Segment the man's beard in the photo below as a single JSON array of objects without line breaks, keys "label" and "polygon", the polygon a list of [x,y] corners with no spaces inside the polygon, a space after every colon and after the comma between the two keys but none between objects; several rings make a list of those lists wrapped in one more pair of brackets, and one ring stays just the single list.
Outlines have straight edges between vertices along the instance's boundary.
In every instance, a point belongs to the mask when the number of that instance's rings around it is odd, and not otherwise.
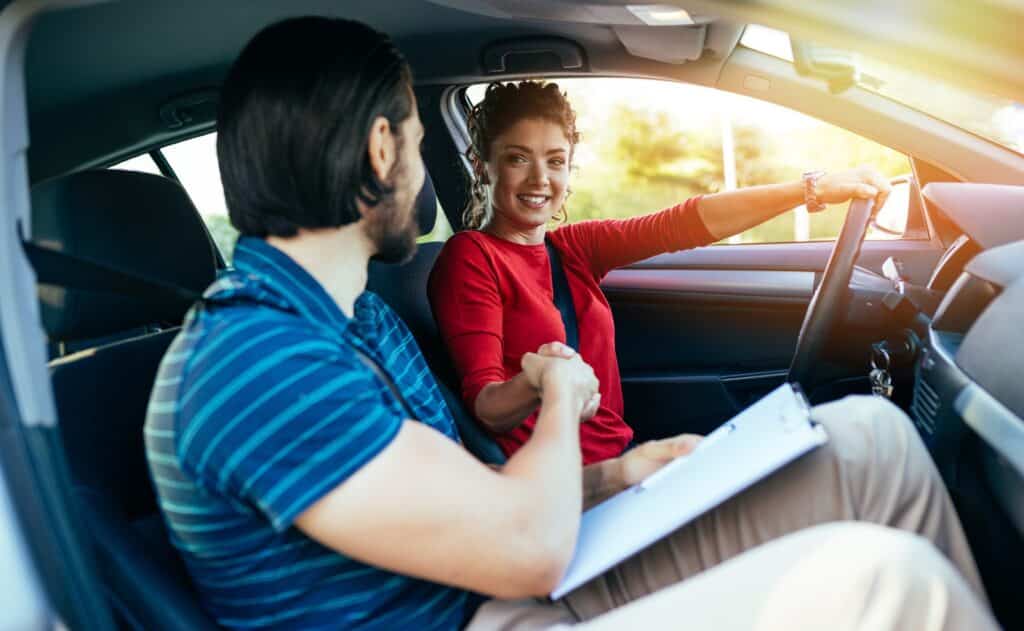
[{"label": "man's beard", "polygon": [[369,217],[368,234],[376,246],[376,252],[371,259],[386,263],[402,263],[408,261],[415,252],[417,245],[416,240],[419,235],[419,227],[415,213],[415,196],[405,196],[404,202],[413,208],[399,208],[398,192],[405,190],[408,185],[406,168],[399,162],[393,167],[387,185],[393,190],[383,197]]}]

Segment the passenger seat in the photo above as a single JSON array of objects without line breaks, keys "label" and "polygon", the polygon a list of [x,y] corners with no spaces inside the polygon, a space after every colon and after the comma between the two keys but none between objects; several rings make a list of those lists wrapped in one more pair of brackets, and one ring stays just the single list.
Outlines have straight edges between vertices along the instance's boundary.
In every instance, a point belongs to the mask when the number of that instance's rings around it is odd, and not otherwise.
[{"label": "passenger seat", "polygon": [[[191,303],[186,297],[143,297],[91,290],[69,281],[39,286],[43,323],[51,342],[70,342],[121,334],[125,331],[167,329],[61,357],[50,364],[60,432],[78,500],[94,545],[93,552],[119,621],[127,628],[182,631],[219,628],[204,612],[181,559],[170,543],[150,480],[143,444],[143,422],[158,364]],[[174,181],[155,175],[113,170],[81,172],[42,183],[32,191],[33,243],[67,258],[67,264],[48,270],[48,276],[73,275],[78,261],[91,262],[200,293],[213,281],[217,272],[214,251],[197,212],[184,190]]]}]

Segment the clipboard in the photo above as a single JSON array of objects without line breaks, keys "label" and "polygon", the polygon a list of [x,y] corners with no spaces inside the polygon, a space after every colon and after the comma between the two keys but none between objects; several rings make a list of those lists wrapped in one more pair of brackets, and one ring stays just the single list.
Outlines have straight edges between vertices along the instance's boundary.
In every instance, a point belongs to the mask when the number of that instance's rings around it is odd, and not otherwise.
[{"label": "clipboard", "polygon": [[556,600],[710,510],[805,454],[827,442],[825,430],[810,419],[810,406],[797,384],[785,383],[706,436],[691,453],[672,461],[644,480],[583,513],[573,559],[561,581],[550,596]]}]

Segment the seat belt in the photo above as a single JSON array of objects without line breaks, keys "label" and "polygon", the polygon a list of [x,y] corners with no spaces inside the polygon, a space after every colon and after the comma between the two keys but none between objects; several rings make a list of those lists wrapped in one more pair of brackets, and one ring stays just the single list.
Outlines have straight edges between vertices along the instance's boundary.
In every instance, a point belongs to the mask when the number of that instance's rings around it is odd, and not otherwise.
[{"label": "seat belt", "polygon": [[566,275],[558,252],[549,239],[545,237],[545,244],[551,269],[554,304],[560,313],[566,334],[566,344],[575,350],[579,351],[579,337],[577,319]]},{"label": "seat belt", "polygon": [[400,404],[408,419],[417,420],[410,406],[386,371],[379,365],[377,361],[353,345],[352,347],[360,361],[374,373],[380,380],[384,382],[392,394]]},{"label": "seat belt", "polygon": [[34,270],[38,283],[74,289],[131,295],[155,296],[162,299],[173,298],[177,300],[195,301],[201,298],[200,293],[154,278],[132,272],[128,273],[107,265],[74,255],[39,246],[28,241],[22,240],[23,249]]}]

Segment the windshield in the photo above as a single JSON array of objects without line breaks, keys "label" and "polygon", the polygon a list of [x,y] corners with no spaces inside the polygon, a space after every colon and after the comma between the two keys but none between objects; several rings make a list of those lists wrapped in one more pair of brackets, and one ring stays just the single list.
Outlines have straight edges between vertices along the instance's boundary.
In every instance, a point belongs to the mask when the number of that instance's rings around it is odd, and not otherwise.
[{"label": "windshield", "polygon": [[[859,75],[859,86],[983,137],[1016,152],[1024,154],[1024,104],[948,83],[859,54],[856,56]],[[741,40],[741,45],[793,62],[793,57],[788,34],[756,25],[748,25]]]}]

